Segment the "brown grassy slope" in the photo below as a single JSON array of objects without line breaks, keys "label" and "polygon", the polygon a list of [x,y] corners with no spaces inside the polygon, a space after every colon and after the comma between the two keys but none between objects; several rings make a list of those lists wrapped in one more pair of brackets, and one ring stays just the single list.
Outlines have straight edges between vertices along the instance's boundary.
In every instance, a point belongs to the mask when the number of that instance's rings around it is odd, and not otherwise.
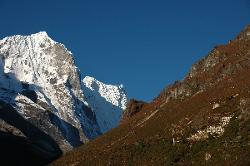
[{"label": "brown grassy slope", "polygon": [[206,57],[194,65],[190,72],[184,80],[168,87],[152,102],[144,105],[130,117],[124,117],[123,122],[119,127],[114,129],[106,134],[83,146],[67,154],[63,157],[53,163],[52,165],[213,165],[250,165],[250,79],[249,75],[250,71],[250,27],[247,27],[235,40],[231,41],[226,45],[218,46]]}]

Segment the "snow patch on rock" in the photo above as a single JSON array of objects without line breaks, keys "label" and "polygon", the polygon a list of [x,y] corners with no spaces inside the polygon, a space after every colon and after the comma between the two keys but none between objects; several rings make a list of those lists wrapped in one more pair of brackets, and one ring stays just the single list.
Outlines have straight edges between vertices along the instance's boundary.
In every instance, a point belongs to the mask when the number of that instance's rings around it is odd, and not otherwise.
[{"label": "snow patch on rock", "polygon": [[220,104],[219,103],[215,103],[215,105],[214,103],[212,108],[213,110],[220,107]]},{"label": "snow patch on rock", "polygon": [[225,127],[229,124],[230,120],[232,117],[233,116],[230,116],[226,117],[222,117],[220,123],[218,125],[208,126],[206,129],[202,130],[198,130],[197,133],[196,133],[192,135],[187,139],[190,141],[197,141],[204,140],[209,138],[209,136],[215,137],[219,137],[222,136],[225,130]]}]

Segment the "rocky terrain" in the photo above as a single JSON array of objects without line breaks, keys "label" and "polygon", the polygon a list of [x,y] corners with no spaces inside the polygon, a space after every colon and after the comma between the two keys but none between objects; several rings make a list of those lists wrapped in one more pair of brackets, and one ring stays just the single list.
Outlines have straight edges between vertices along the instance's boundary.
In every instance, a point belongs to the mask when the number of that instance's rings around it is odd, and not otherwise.
[{"label": "rocky terrain", "polygon": [[[27,164],[26,162],[40,163],[42,165],[54,159],[62,154],[91,140],[113,128],[118,125],[123,111],[126,107],[127,98],[123,86],[107,85],[93,78],[87,76],[82,80],[81,75],[75,64],[72,53],[62,44],[54,41],[48,36],[46,32],[40,32],[29,36],[23,36],[19,35],[3,38],[0,42],[0,109],[2,113],[0,115],[0,141],[3,146],[1,146],[1,163],[8,162],[13,162]],[[34,161],[29,158],[33,156]],[[20,152],[19,155],[14,153]],[[12,155],[12,158],[7,157]]]},{"label": "rocky terrain", "polygon": [[142,101],[132,100],[128,103],[128,107],[124,113],[120,126],[69,153],[52,163],[52,165],[153,165],[242,165],[250,165],[250,81],[249,77],[250,69],[250,26],[247,26],[235,39],[230,41],[224,45],[215,46],[213,50],[205,57],[193,65],[191,69],[184,79],[166,87],[152,102],[146,103]]}]

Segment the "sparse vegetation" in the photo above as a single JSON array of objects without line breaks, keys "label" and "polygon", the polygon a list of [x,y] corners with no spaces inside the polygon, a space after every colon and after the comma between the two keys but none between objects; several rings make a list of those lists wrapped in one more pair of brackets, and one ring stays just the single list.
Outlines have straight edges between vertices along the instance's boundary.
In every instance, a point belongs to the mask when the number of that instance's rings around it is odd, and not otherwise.
[{"label": "sparse vegetation", "polygon": [[[250,71],[250,60],[249,47],[250,39],[244,34],[250,31],[250,25],[234,40],[230,41],[228,45],[217,46],[209,55],[194,65],[191,71],[184,80],[166,88],[155,100],[147,104],[143,104],[134,101],[134,107],[132,103],[127,112],[130,116],[126,117],[126,121],[116,128],[106,134],[68,154],[51,164],[54,165],[156,165],[250,165],[250,106],[249,102],[250,90],[250,80],[248,76]],[[189,139],[199,131],[207,135],[201,139]],[[149,119],[142,125],[138,125],[144,119]],[[139,108],[135,107],[139,104]]]}]

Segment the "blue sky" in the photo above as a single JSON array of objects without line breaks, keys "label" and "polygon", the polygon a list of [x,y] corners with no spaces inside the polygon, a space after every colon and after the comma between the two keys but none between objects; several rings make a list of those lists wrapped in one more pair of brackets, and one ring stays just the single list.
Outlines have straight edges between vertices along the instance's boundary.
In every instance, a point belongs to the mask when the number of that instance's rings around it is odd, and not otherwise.
[{"label": "blue sky", "polygon": [[55,40],[65,44],[67,48],[73,52],[77,65],[80,69],[83,76],[88,75],[92,76],[104,82],[112,84],[124,84],[129,97],[149,101],[158,95],[165,86],[177,80],[181,80],[189,70],[192,64],[204,56],[216,45],[225,43],[236,36],[246,25],[250,23],[250,1],[246,0],[208,0],[206,1],[194,0],[102,0],[0,0],[1,27],[0,36],[2,38],[9,35],[20,34],[26,35],[40,31],[46,31]]}]

